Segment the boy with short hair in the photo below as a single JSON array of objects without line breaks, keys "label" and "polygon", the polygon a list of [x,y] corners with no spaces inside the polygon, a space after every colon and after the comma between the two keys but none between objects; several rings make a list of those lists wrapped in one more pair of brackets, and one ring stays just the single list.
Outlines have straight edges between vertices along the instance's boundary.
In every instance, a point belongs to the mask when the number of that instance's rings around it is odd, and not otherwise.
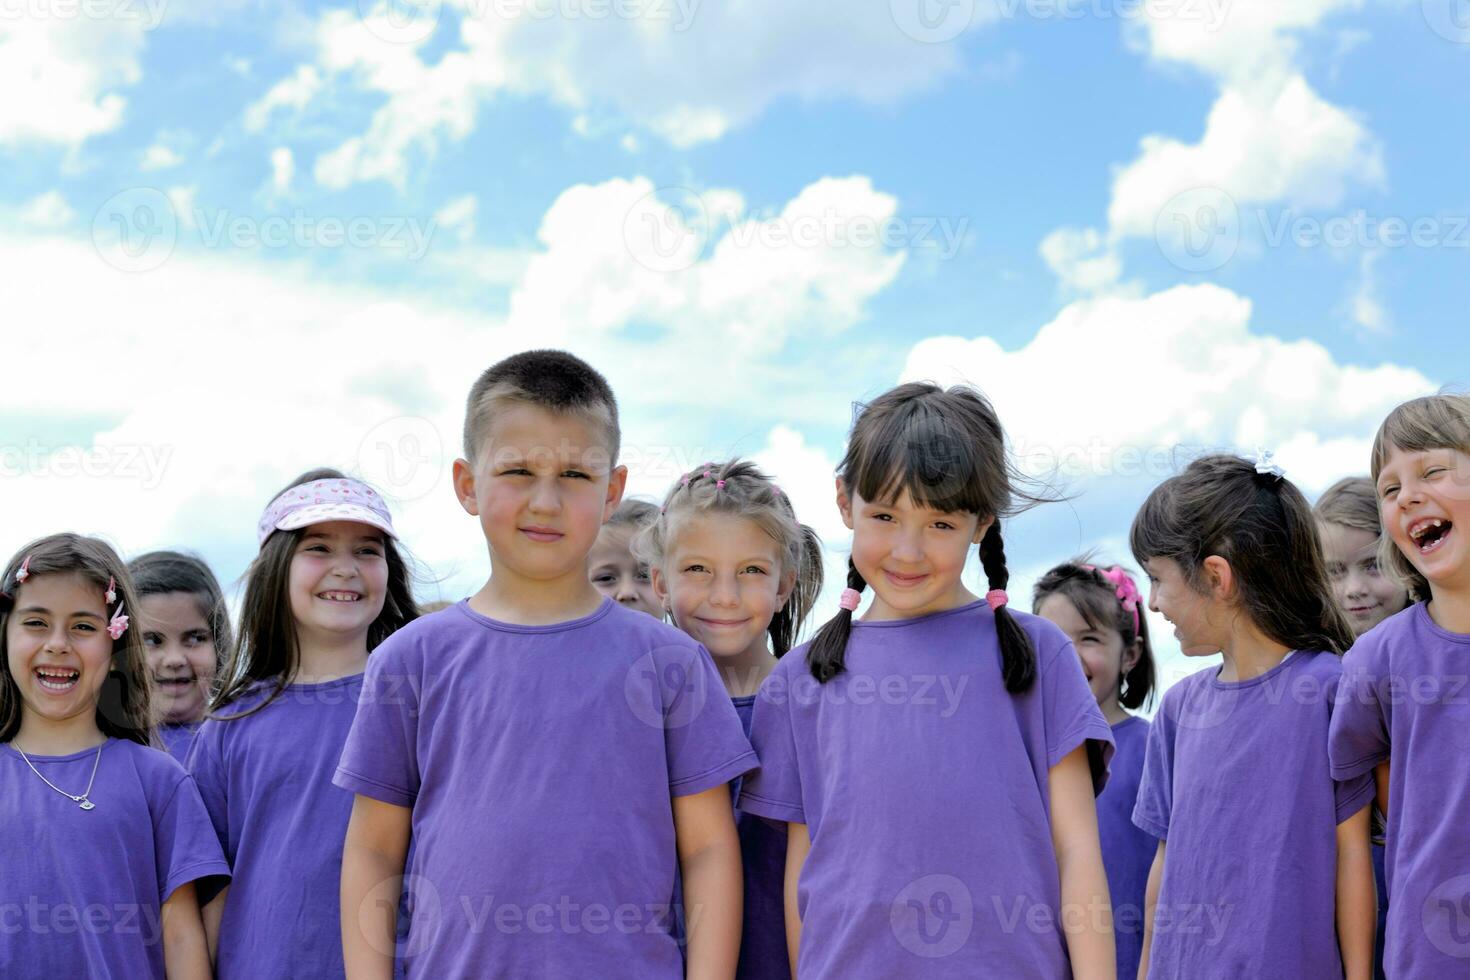
[{"label": "boy with short hair", "polygon": [[688,915],[687,977],[733,978],[740,940],[741,866],[727,783],[757,763],[706,651],[680,631],[603,598],[587,580],[586,557],[621,498],[628,471],[616,463],[619,441],[616,401],[604,378],[584,362],[564,352],[530,350],[487,369],[471,390],[465,422],[465,457],[454,463],[454,486],[462,507],[480,520],[492,563],[491,577],[473,597],[397,631],[371,656],[359,710],[334,781],[357,794],[344,850],[341,919],[348,976],[388,978],[393,967],[400,878],[412,910],[397,955],[415,973],[436,977],[551,977],[648,980],[686,976],[669,904],[680,872]]}]

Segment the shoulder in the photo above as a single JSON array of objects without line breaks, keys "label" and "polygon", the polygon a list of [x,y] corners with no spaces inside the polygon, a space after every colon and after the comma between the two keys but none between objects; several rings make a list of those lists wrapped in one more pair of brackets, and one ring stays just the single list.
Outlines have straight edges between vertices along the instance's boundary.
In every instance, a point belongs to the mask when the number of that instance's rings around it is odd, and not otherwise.
[{"label": "shoulder", "polygon": [[1155,716],[1155,720],[1174,717],[1171,709],[1176,709],[1199,690],[1208,688],[1210,679],[1217,675],[1220,668],[1219,664],[1213,663],[1205,667],[1194,671],[1170,685],[1164,692],[1160,700],[1160,708]]},{"label": "shoulder", "polygon": [[1407,640],[1418,643],[1428,640],[1430,631],[1422,629],[1428,619],[1424,603],[1415,603],[1384,620],[1357,638],[1347,655],[1351,664],[1365,665],[1377,662],[1387,656],[1388,651]]},{"label": "shoulder", "polygon": [[1297,668],[1297,672],[1326,680],[1335,680],[1342,675],[1344,669],[1343,658],[1329,651],[1299,651],[1298,655],[1301,661]]},{"label": "shoulder", "polygon": [[1009,609],[1010,616],[1018,623],[1031,639],[1040,660],[1049,663],[1064,654],[1076,657],[1070,638],[1057,626],[1049,620],[1039,616],[1014,609]]},{"label": "shoulder", "polygon": [[678,628],[642,612],[635,611],[615,603],[606,613],[588,626],[609,649],[621,651],[634,658],[648,654],[670,659],[687,659],[698,655],[702,648],[698,642]]},{"label": "shoulder", "polygon": [[102,765],[114,765],[125,764],[137,773],[138,779],[151,803],[166,803],[181,783],[188,781],[190,777],[180,763],[165,751],[124,739],[112,739],[104,750],[101,761]]}]

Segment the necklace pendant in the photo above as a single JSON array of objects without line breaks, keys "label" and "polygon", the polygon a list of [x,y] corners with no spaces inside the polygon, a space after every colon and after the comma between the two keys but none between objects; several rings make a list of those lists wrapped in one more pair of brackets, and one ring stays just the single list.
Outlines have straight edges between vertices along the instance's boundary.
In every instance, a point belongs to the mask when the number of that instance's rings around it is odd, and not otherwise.
[{"label": "necklace pendant", "polygon": [[91,801],[84,798],[80,801],[79,806],[81,810],[91,810],[95,808],[95,806]]}]

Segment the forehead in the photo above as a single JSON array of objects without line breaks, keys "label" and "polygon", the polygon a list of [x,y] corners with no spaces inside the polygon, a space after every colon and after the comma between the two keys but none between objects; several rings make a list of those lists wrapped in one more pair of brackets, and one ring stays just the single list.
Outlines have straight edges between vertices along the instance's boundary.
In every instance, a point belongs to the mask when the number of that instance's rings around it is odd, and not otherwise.
[{"label": "forehead", "polygon": [[1070,597],[1059,592],[1055,592],[1046,596],[1038,607],[1038,614],[1068,630],[1086,629],[1090,626]]},{"label": "forehead", "polygon": [[1378,540],[1377,536],[1366,530],[1329,522],[1319,524],[1324,551],[1335,557],[1348,557],[1364,551],[1376,551]]},{"label": "forehead", "polygon": [[865,509],[877,509],[927,515],[945,515],[965,512],[949,512],[917,504],[907,489],[902,489],[889,500],[866,500],[855,489],[852,493],[852,498],[856,505]]},{"label": "forehead", "polygon": [[552,461],[565,463],[571,462],[601,471],[611,470],[611,450],[605,425],[587,414],[551,412],[539,406],[525,403],[512,403],[494,412],[485,429],[481,445],[481,456],[493,463]]},{"label": "forehead", "polygon": [[139,598],[140,616],[148,627],[160,629],[183,629],[208,628],[208,621],[202,608],[206,601],[204,597],[191,592],[176,591],[146,595]]},{"label": "forehead", "polygon": [[302,542],[324,539],[338,541],[382,541],[385,536],[380,530],[370,525],[353,521],[329,521],[310,525],[303,529]]},{"label": "forehead", "polygon": [[16,608],[40,608],[54,613],[66,615],[83,612],[100,616],[105,606],[104,589],[80,573],[67,572],[34,575],[18,587],[15,598]]},{"label": "forehead", "polygon": [[669,551],[683,554],[697,553],[712,556],[731,556],[739,558],[768,557],[773,559],[779,555],[779,544],[756,521],[739,515],[711,513],[707,514],[683,514],[671,520]]},{"label": "forehead", "polygon": [[631,546],[632,528],[605,526],[599,532],[598,536],[589,554],[589,561],[596,563],[604,563],[622,560],[633,560]]}]

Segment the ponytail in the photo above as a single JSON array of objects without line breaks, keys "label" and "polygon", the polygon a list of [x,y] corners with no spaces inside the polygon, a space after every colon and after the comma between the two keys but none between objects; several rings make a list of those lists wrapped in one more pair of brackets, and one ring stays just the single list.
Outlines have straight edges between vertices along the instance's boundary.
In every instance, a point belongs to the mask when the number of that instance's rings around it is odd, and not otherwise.
[{"label": "ponytail", "polygon": [[774,654],[778,659],[796,645],[797,637],[802,625],[810,613],[823,584],[824,572],[821,541],[814,530],[806,525],[799,525],[800,533],[799,559],[795,572],[795,584],[784,605],[774,615],[768,628]]},{"label": "ponytail", "polygon": [[[1003,605],[994,609],[995,628],[1001,653],[1001,668],[1006,690],[1013,694],[1023,693],[1031,687],[1036,678],[1036,653],[1030,637],[1010,613],[1007,606]],[[979,545],[979,555],[990,589],[1005,591],[1009,578],[1000,523],[998,519],[991,524]]]},{"label": "ponytail", "polygon": [[[843,608],[822,627],[808,648],[808,664],[813,675],[819,683],[825,683],[845,671],[845,651],[851,633],[854,611]],[[849,557],[847,580],[847,587],[860,593],[866,589],[867,583]]]}]

